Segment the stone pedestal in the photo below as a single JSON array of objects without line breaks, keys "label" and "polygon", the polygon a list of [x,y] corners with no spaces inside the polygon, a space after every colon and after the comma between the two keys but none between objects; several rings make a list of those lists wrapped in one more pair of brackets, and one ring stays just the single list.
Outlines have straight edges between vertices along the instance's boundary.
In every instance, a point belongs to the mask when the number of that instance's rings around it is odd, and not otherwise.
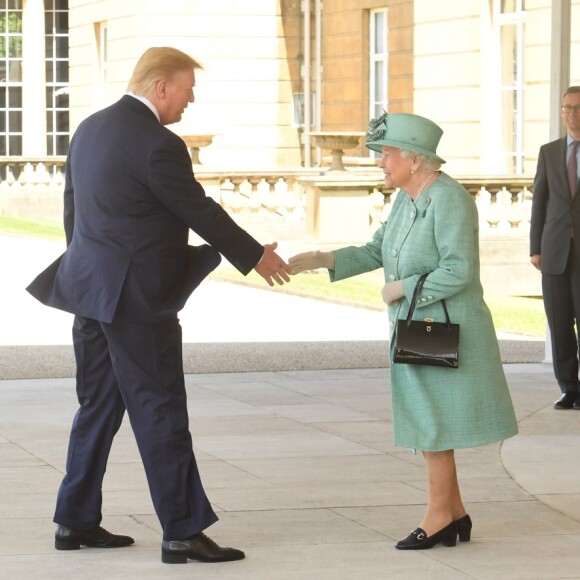
[{"label": "stone pedestal", "polygon": [[306,212],[306,229],[309,240],[322,245],[343,245],[364,243],[369,240],[370,230],[370,194],[374,188],[380,185],[375,176],[367,177],[343,173],[339,176],[333,175],[309,176],[298,180],[305,188],[307,197]]},{"label": "stone pedestal", "polygon": [[181,137],[187,145],[192,161],[192,165],[201,165],[199,157],[199,152],[201,148],[209,146],[212,142],[215,135],[213,134],[196,134],[192,135],[182,135]]},{"label": "stone pedestal", "polygon": [[366,134],[363,132],[313,132],[309,134],[314,138],[315,145],[323,150],[327,149],[331,150],[331,154],[332,162],[329,171],[346,171],[342,159],[345,150],[353,149],[359,146],[361,138]]}]

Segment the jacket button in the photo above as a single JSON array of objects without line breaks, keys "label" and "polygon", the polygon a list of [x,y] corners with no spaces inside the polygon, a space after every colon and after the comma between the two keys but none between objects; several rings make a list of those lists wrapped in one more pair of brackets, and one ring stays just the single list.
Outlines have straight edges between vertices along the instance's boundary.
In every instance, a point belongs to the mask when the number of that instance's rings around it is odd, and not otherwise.
[{"label": "jacket button", "polygon": [[389,280],[394,281],[396,278],[394,274],[390,274],[389,276]]}]

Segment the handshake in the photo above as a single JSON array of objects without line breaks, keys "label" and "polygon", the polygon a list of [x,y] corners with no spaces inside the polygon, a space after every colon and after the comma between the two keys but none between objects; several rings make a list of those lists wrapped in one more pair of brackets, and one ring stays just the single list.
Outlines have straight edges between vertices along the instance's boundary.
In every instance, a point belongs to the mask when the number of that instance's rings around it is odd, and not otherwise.
[{"label": "handshake", "polygon": [[326,252],[314,251],[298,254],[290,258],[287,264],[276,252],[277,242],[264,245],[264,252],[261,259],[255,267],[256,272],[262,276],[270,286],[274,286],[274,282],[280,285],[290,282],[290,276],[308,270],[320,268],[325,268],[332,269],[334,266],[334,255],[330,252]]},{"label": "handshake", "polygon": [[333,252],[322,252],[317,250],[315,251],[305,252],[291,257],[288,262],[292,274],[297,274],[304,271],[322,268],[330,269],[334,269],[335,263]]},{"label": "handshake", "polygon": [[[289,275],[294,275],[309,270],[313,270],[323,268],[331,270],[335,268],[335,260],[333,252],[324,252],[316,250],[298,254],[291,257],[286,264],[274,251],[273,253],[278,259],[277,266],[279,270],[272,278],[280,285],[290,281]],[[381,294],[384,302],[388,305],[395,303],[404,296],[404,292],[402,280],[398,280],[385,284],[382,289]],[[265,247],[271,249],[277,247],[276,243]],[[272,281],[263,276],[270,285],[274,285]],[[256,269],[260,274],[258,269],[259,263]],[[264,254],[266,257],[266,249]]]}]

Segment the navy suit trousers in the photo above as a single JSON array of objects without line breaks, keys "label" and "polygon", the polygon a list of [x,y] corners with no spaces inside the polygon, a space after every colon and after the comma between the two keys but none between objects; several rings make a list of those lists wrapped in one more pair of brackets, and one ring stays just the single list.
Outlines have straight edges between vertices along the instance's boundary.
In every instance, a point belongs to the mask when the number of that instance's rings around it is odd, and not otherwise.
[{"label": "navy suit trousers", "polygon": [[192,447],[183,372],[181,327],[177,317],[153,324],[143,324],[114,319],[112,323],[102,323],[88,318],[76,317],[73,328],[73,342],[77,366],[77,395],[80,406],[73,421],[68,450],[66,473],[59,490],[54,522],[76,529],[87,530],[97,527],[101,522],[102,484],[113,439],[120,426],[126,409],[144,466],[154,506],[162,527],[164,540],[185,539],[202,531],[218,520],[203,489]]}]

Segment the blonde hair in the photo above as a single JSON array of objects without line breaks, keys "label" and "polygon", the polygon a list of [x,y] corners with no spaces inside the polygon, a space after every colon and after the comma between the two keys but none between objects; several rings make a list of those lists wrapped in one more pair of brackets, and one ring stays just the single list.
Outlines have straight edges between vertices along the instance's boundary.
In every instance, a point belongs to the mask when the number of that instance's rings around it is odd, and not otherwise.
[{"label": "blonde hair", "polygon": [[177,49],[169,47],[152,47],[147,50],[138,61],[127,86],[127,91],[142,96],[146,96],[159,80],[171,80],[176,73],[188,69],[203,69],[203,66],[197,61],[185,53]]}]

